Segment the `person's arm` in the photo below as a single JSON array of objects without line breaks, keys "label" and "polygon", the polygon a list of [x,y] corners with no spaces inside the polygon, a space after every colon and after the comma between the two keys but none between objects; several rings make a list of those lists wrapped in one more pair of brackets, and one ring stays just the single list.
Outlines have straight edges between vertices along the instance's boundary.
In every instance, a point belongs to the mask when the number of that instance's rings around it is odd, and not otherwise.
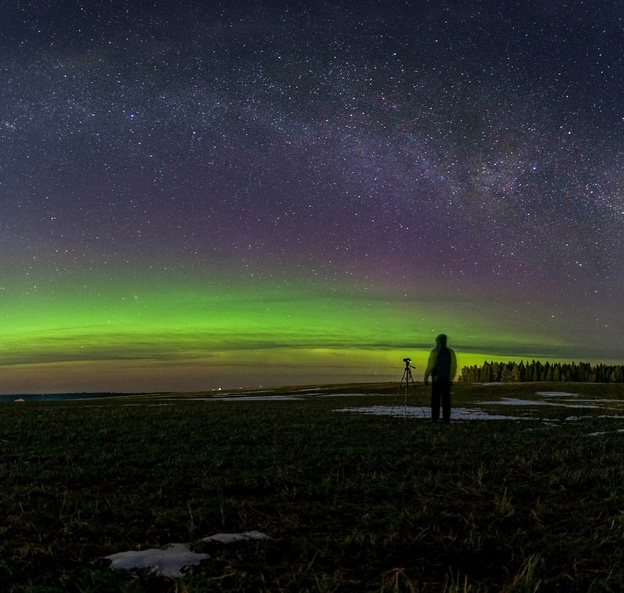
[{"label": "person's arm", "polygon": [[457,369],[457,362],[455,353],[451,348],[451,366],[450,381],[453,381],[456,375]]},{"label": "person's arm", "polygon": [[424,381],[427,385],[429,377],[432,373],[435,368],[437,361],[437,349],[433,349],[430,354],[424,376]]}]

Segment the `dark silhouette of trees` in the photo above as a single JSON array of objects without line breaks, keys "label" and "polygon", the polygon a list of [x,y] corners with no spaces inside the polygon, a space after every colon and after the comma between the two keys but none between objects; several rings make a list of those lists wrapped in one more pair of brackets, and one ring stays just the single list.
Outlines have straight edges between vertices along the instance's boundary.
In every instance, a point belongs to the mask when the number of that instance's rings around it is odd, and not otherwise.
[{"label": "dark silhouette of trees", "polygon": [[611,383],[624,383],[624,365],[608,365],[602,364],[594,365],[585,362],[559,363],[552,363],[532,360],[531,362],[519,361],[502,362],[486,361],[481,365],[465,366],[461,369],[458,382],[480,382],[484,383],[495,382],[576,382]]}]

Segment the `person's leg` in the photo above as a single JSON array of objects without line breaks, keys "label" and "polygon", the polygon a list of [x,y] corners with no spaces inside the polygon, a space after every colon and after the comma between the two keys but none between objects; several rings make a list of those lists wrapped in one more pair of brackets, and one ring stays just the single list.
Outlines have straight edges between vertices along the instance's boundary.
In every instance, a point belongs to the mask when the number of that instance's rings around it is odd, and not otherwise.
[{"label": "person's leg", "polygon": [[443,410],[443,420],[446,424],[450,422],[451,410],[451,381],[442,381],[440,387],[442,408]]},{"label": "person's leg", "polygon": [[439,383],[435,379],[432,383],[431,404],[431,415],[433,422],[437,422],[439,420],[440,412],[440,394]]}]

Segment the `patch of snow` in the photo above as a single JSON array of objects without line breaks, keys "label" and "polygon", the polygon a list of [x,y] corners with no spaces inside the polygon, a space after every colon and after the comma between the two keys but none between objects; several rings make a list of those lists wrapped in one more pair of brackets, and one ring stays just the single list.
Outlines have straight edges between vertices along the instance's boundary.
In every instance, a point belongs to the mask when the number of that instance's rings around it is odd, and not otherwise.
[{"label": "patch of snow", "polygon": [[587,408],[594,409],[599,407],[592,404],[585,404],[585,405],[577,403],[572,404],[548,402],[535,400],[527,400],[516,398],[504,398],[499,401],[490,401],[476,402],[480,405],[502,405],[525,406],[549,406],[558,407],[581,408]]},{"label": "patch of snow", "polygon": [[158,407],[171,406],[175,404],[171,403],[152,403],[146,402],[144,403],[135,403],[121,404],[122,407]]},{"label": "patch of snow", "polygon": [[[382,406],[354,407],[342,409],[334,411],[357,413],[375,415],[385,415],[401,417],[401,416],[413,418],[431,419],[431,408],[423,407],[404,406]],[[533,418],[525,418],[503,415],[496,415],[487,413],[481,410],[461,408],[453,408],[451,414],[451,420],[524,420]]]},{"label": "patch of snow", "polygon": [[537,395],[541,396],[550,397],[577,397],[581,394],[574,393],[562,392],[537,392]]},{"label": "patch of snow", "polygon": [[[146,569],[156,575],[179,579],[185,575],[182,571],[185,567],[197,565],[202,561],[211,558],[208,554],[192,552],[188,543],[173,543],[161,548],[153,548],[141,551],[130,551],[118,553],[103,557],[111,562],[110,568],[120,570],[127,570]],[[243,541],[259,541],[272,538],[258,531],[250,531],[240,534],[232,533],[218,534],[204,538],[200,541],[207,542],[214,541],[227,544]]]},{"label": "patch of snow", "polygon": [[259,541],[267,539],[270,539],[270,537],[258,531],[251,531],[249,532],[245,532],[241,534],[235,533],[224,533],[206,537],[200,540],[204,542],[218,542],[224,544],[228,544],[243,541]]},{"label": "patch of snow", "polygon": [[246,396],[242,395],[240,396],[226,396],[203,398],[191,398],[192,401],[247,401],[245,402],[254,401],[301,401],[301,397],[293,395],[255,396]]},{"label": "patch of snow", "polygon": [[[397,397],[396,394],[367,393],[349,393],[333,394],[329,393],[318,396],[326,398],[332,397]],[[404,394],[399,394],[399,396],[404,396]]]},{"label": "patch of snow", "polygon": [[141,551],[130,551],[117,553],[104,557],[111,561],[111,568],[121,570],[148,569],[151,573],[162,576],[174,578],[180,578],[184,576],[182,569],[188,566],[198,565],[202,561],[209,558],[209,554],[199,554],[192,552],[187,544],[174,543],[160,549],[153,548]]},{"label": "patch of snow", "polygon": [[547,406],[552,404],[541,401],[518,399],[520,398],[503,398],[498,401],[490,401],[476,402],[480,405],[503,405],[526,406]]}]

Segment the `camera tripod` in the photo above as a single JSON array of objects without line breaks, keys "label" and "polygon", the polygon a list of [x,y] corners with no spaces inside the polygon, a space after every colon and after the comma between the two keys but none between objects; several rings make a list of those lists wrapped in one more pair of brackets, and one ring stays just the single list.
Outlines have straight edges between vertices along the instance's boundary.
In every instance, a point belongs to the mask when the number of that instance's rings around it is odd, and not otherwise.
[{"label": "camera tripod", "polygon": [[411,369],[415,367],[411,363],[411,358],[404,358],[405,366],[399,387],[398,387],[393,406],[395,405],[399,396],[402,387],[405,386],[404,397],[404,413],[406,413],[407,402],[407,398],[410,382],[413,386],[415,390],[416,386],[414,382]]}]

